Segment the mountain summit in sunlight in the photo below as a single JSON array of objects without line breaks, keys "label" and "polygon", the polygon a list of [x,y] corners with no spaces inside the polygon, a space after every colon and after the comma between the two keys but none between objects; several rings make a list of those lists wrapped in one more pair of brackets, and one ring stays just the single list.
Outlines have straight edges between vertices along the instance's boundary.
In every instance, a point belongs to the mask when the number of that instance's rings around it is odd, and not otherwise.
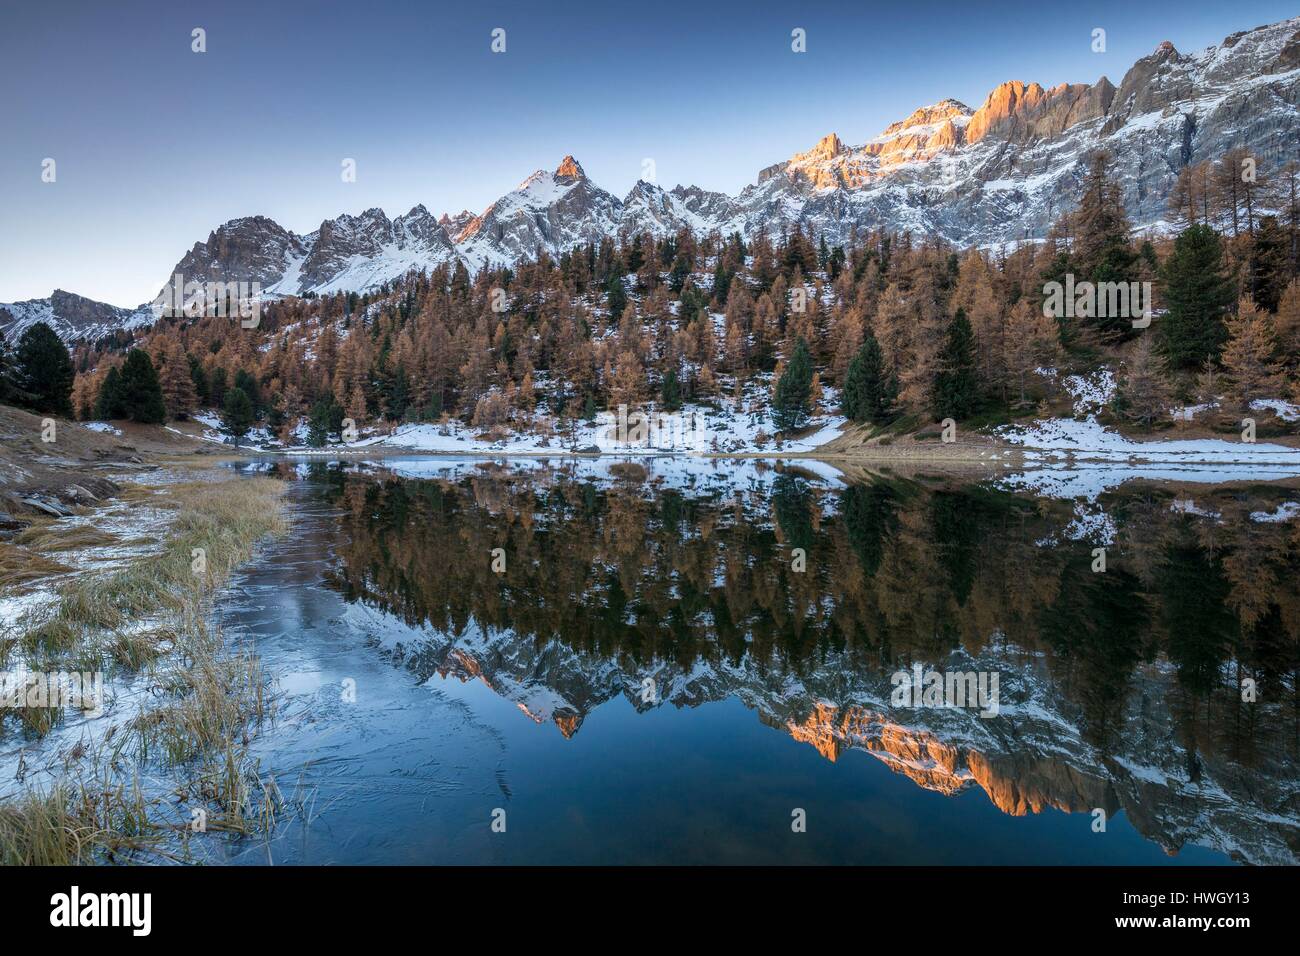
[{"label": "mountain summit in sunlight", "polygon": [[556,170],[554,175],[558,178],[567,179],[585,179],[586,177],[581,165],[576,161],[572,155],[566,155]]}]

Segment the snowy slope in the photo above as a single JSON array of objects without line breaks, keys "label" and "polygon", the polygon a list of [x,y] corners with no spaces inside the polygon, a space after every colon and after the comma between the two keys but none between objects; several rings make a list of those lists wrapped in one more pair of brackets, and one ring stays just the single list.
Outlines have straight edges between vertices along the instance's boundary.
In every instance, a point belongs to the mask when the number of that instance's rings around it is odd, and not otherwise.
[{"label": "snowy slope", "polygon": [[46,323],[67,343],[83,338],[93,341],[118,329],[128,330],[153,324],[156,316],[148,306],[126,309],[98,302],[60,290],[55,290],[50,297],[13,303],[0,303],[0,332],[8,343],[15,343],[29,327],[40,322]]}]

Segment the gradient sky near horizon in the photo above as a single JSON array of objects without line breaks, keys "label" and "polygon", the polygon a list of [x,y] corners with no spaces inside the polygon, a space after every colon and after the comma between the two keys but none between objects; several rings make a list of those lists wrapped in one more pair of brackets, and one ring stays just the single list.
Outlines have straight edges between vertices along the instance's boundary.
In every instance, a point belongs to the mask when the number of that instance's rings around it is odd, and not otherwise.
[{"label": "gradient sky near horizon", "polygon": [[[1295,15],[1294,3],[1257,0],[1242,4],[1180,0],[1058,4],[1050,2],[774,3],[754,2],[617,4],[387,2],[68,2],[6,3],[0,27],[0,303],[47,296],[56,287],[126,307],[151,299],[185,251],[229,218],[263,213],[298,233],[312,232],[323,219],[379,205],[392,217],[422,202],[436,215],[466,208],[478,212],[538,168],[553,168],[571,152],[597,184],[622,197],[641,175],[643,158],[654,158],[660,185],[691,184],[735,194],[764,167],[808,148],[829,131],[856,145],[923,105],[951,96],[976,108],[999,81],[1118,82],[1130,65],[1166,38],[1186,53],[1220,41],[1225,35]],[[807,30],[807,54],[792,54],[789,35],[796,26]],[[507,53],[489,51],[494,27],[507,29]],[[1091,52],[1093,28],[1107,29],[1107,52]],[[192,28],[207,32],[207,53],[191,52]],[[357,182],[341,182],[342,159],[356,159]],[[45,157],[57,161],[57,183],[40,181]]]}]

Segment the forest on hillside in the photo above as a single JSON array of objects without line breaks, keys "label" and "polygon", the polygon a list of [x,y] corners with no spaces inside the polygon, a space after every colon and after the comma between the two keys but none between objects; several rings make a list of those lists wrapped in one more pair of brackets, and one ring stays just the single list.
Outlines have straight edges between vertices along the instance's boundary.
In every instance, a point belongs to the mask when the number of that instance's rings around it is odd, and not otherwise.
[{"label": "forest on hillside", "polygon": [[[688,403],[737,401],[755,381],[768,392],[774,429],[794,432],[819,408],[878,425],[916,425],[945,418],[993,423],[1032,413],[1054,396],[1055,372],[1116,368],[1119,387],[1108,415],[1142,430],[1167,422],[1171,405],[1214,403],[1244,409],[1257,399],[1300,398],[1300,288],[1297,253],[1300,224],[1300,165],[1269,169],[1241,150],[1181,171],[1170,201],[1171,234],[1134,236],[1106,153],[1092,156],[1075,209],[1060,218],[1046,240],[993,249],[955,249],[943,241],[876,229],[835,247],[797,227],[782,235],[641,235],[470,274],[462,263],[408,276],[376,291],[263,302],[257,328],[223,316],[162,318],[152,327],[74,346],[65,368],[47,334],[34,326],[11,353],[0,348],[0,386],[8,401],[79,418],[161,422],[216,408],[237,438],[258,423],[287,441],[306,419],[313,444],[337,435],[345,416],[359,425],[457,419],[485,433],[564,428],[618,405],[672,411]],[[1051,283],[1150,283],[1154,322],[1141,329],[1126,315],[1051,314],[1044,306]]]}]

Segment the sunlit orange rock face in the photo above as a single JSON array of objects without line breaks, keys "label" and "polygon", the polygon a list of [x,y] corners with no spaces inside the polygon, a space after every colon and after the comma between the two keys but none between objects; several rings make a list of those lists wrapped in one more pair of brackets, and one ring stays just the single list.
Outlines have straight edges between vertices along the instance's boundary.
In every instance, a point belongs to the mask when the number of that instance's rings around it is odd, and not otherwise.
[{"label": "sunlit orange rock face", "polygon": [[572,155],[566,155],[557,168],[554,175],[558,178],[567,179],[574,179],[585,178],[585,174],[582,168]]},{"label": "sunlit orange rock face", "polygon": [[1115,87],[1104,76],[1095,84],[1061,84],[1046,91],[1037,83],[1025,84],[1020,81],[1004,82],[994,89],[971,118],[966,130],[965,143],[973,144],[990,135],[1016,142],[1055,136],[1075,124],[1104,117],[1114,97]]},{"label": "sunlit orange rock face", "polygon": [[944,149],[957,146],[963,141],[964,134],[954,124],[950,118],[942,122],[935,133],[927,140],[925,145],[926,149],[931,151],[940,149]]},{"label": "sunlit orange rock face", "polygon": [[989,94],[984,103],[972,117],[967,131],[969,142],[977,142],[991,131],[1003,128],[1018,114],[1032,110],[1040,105],[1044,97],[1044,91],[1038,83],[1025,84],[1021,81],[1009,81],[999,85]]},{"label": "sunlit orange rock face", "polygon": [[903,163],[928,160],[940,151],[960,145],[964,141],[962,130],[971,115],[970,109],[960,102],[950,99],[917,110],[904,120],[890,125],[881,135],[856,150],[846,147],[835,133],[827,135],[809,151],[795,155],[784,168],[787,173],[804,176],[815,188],[857,187],[885,174]]},{"label": "sunlit orange rock face", "polygon": [[869,177],[872,170],[855,159],[836,134],[832,133],[824,137],[809,151],[795,155],[788,163],[788,170],[805,176],[818,188],[833,188],[837,186],[855,184]]},{"label": "sunlit orange rock face", "polygon": [[865,145],[862,151],[880,158],[880,169],[887,170],[905,162],[928,160],[941,150],[960,145],[964,140],[964,130],[971,117],[970,108],[955,100],[947,99],[931,106],[918,109],[903,121],[891,125],[879,136]]},{"label": "sunlit orange rock face", "polygon": [[949,795],[956,793],[971,783],[973,777],[961,764],[961,755],[957,749],[945,743],[929,732],[915,731],[884,719],[881,714],[856,706],[841,708],[821,701],[802,723],[791,721],[784,726],[794,739],[812,745],[827,759],[836,760],[844,749],[863,749],[884,760],[896,771],[902,773],[924,788]]},{"label": "sunlit orange rock face", "polygon": [[821,755],[834,762],[847,749],[860,749],[870,753],[923,788],[950,796],[973,784],[984,790],[992,803],[1002,811],[1017,816],[1053,808],[1068,812],[1084,812],[1096,807],[1112,808],[1117,802],[1107,783],[1056,760],[1045,760],[1032,756],[992,761],[979,752],[950,745],[928,731],[914,730],[889,720],[882,714],[858,706],[842,707],[820,701],[804,721],[788,721],[783,727],[796,740],[813,746]]},{"label": "sunlit orange rock face", "polygon": [[1002,83],[992,90],[977,111],[951,98],[915,111],[860,147],[848,147],[832,132],[812,148],[762,172],[760,182],[780,172],[793,177],[802,177],[818,189],[861,187],[909,163],[925,163],[944,151],[976,144],[989,137],[1019,143],[1057,136],[1074,125],[1105,117],[1116,94],[1115,87],[1104,77],[1094,84],[1061,84],[1046,91],[1041,85],[1017,80]]},{"label": "sunlit orange rock face", "polygon": [[958,145],[964,141],[963,131],[971,116],[970,108],[955,100],[947,99],[936,104],[918,109],[905,119],[890,125],[883,133],[862,147],[869,153],[896,162],[932,156],[937,150]]},{"label": "sunlit orange rock face", "polygon": [[810,160],[817,161],[831,160],[845,150],[844,145],[835,132],[823,137],[814,148],[804,155]]}]

